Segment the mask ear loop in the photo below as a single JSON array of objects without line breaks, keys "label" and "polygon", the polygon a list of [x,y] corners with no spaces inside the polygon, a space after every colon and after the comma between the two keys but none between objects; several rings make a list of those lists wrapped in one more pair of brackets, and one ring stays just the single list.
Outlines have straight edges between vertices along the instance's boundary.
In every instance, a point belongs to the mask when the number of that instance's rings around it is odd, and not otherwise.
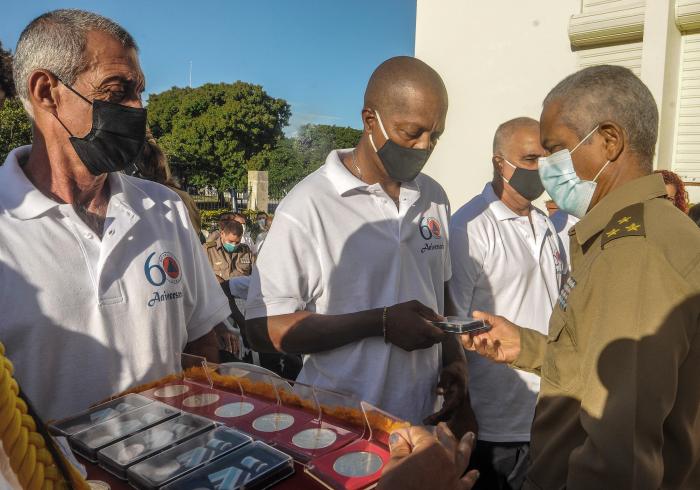
[{"label": "mask ear loop", "polygon": [[599,127],[599,125],[598,125],[584,137],[571,151],[570,154],[573,154],[579,146],[580,146],[596,131]]},{"label": "mask ear loop", "polygon": [[[91,105],[93,104],[86,98],[75,90],[68,84],[65,83],[61,78],[54,74],[54,75],[58,81],[75,94],[87,103]],[[52,114],[67,132],[71,137],[75,137],[73,134],[60,119],[56,114],[52,113]]]},{"label": "mask ear loop", "polygon": [[596,182],[598,178],[609,164],[611,163],[611,160],[608,160],[602,168],[601,168],[592,181],[595,182]]},{"label": "mask ear loop", "polygon": [[[381,130],[386,140],[389,140],[388,134],[386,132],[380,117],[378,110],[375,110],[375,113]],[[370,132],[369,136],[370,142],[375,152],[377,152],[378,151],[373,140],[373,138],[371,132]]]},{"label": "mask ear loop", "polygon": [[[510,162],[504,157],[501,156],[502,159],[512,167],[516,169],[516,171],[519,167],[516,166]],[[509,179],[507,179],[501,174],[502,179],[507,183],[509,184]]]}]

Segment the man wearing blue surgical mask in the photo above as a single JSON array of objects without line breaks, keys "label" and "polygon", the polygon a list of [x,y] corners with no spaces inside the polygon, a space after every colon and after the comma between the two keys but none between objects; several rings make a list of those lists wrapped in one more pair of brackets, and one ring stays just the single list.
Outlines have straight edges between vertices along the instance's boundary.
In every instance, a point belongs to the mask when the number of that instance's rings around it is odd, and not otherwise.
[{"label": "man wearing blue surgical mask", "polygon": [[230,220],[221,222],[220,232],[218,236],[215,240],[207,242],[204,246],[206,252],[210,263],[215,274],[221,280],[227,281],[233,277],[246,276],[250,275],[252,271],[252,266],[254,261],[252,252],[248,246],[241,242],[244,232],[242,225],[236,221]]},{"label": "man wearing blue surgical mask", "polygon": [[[446,88],[439,74],[425,63],[413,57],[395,57],[384,62],[374,71],[367,85],[362,112],[363,133],[356,148],[332,150],[324,165],[294,188],[277,210],[267,240],[279,246],[263,247],[254,270],[248,295],[246,328],[252,347],[258,351],[298,353],[307,355],[298,381],[337,391],[350,393],[413,423],[449,420],[460,435],[466,428],[457,426],[465,398],[466,379],[464,355],[457,339],[430,323],[443,317],[445,284],[451,275],[448,222],[450,211],[444,189],[421,171],[444,129],[448,104]],[[435,417],[437,396],[439,390],[445,393],[445,405]]]},{"label": "man wearing blue surgical mask", "polygon": [[587,68],[564,79],[546,97],[541,117],[541,141],[549,155],[539,161],[543,184],[560,209],[583,218],[570,230],[572,272],[561,291],[549,325],[548,336],[514,324],[503,317],[475,311],[493,327],[487,334],[463,337],[463,344],[492,360],[540,375],[541,388],[532,429],[531,462],[525,488],[580,488],[653,489],[700,488],[700,384],[696,381],[700,365],[700,230],[667,200],[662,176],[651,174],[659,119],[654,98],[642,81],[626,68],[605,65]]}]

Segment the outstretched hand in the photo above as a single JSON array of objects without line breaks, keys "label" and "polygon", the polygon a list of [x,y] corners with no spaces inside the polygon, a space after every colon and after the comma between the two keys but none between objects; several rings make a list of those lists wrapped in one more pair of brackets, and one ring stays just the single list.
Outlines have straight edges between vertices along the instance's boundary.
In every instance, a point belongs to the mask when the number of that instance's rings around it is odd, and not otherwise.
[{"label": "outstretched hand", "polygon": [[492,327],[489,331],[476,333],[464,334],[460,336],[463,347],[468,350],[473,351],[497,363],[511,363],[515,361],[520,353],[520,327],[501,316],[498,316],[483,312],[478,311],[474,311],[472,315],[475,319],[483,320]]}]

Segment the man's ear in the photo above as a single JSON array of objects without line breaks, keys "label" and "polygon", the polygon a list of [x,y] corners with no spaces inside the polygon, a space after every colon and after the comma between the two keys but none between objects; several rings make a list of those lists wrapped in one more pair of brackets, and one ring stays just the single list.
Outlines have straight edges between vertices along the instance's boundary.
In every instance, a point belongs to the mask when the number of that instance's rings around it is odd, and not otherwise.
[{"label": "man's ear", "polygon": [[612,161],[617,160],[625,148],[626,140],[626,134],[623,128],[618,124],[612,121],[602,121],[599,126],[598,132],[604,140],[605,154],[607,160]]},{"label": "man's ear", "polygon": [[376,122],[376,115],[373,109],[368,107],[364,107],[362,111],[363,130],[367,133],[371,132],[373,127]]},{"label": "man's ear", "polygon": [[492,162],[494,169],[494,170],[497,174],[502,175],[503,167],[503,159],[502,157],[497,155],[493,155],[492,158]]},{"label": "man's ear", "polygon": [[51,73],[45,70],[35,70],[29,75],[28,82],[29,102],[33,108],[42,110],[56,115],[57,106],[60,101],[59,84],[58,79]]}]

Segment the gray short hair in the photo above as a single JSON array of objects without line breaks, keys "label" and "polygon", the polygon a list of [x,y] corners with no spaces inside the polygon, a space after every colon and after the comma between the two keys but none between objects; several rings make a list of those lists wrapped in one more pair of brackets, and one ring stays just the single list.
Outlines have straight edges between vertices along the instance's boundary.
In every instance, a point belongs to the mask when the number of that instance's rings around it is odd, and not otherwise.
[{"label": "gray short hair", "polygon": [[33,70],[42,69],[49,71],[71,86],[79,74],[86,70],[86,63],[83,57],[86,45],[87,33],[91,31],[105,32],[121,42],[124,47],[138,49],[133,37],[123,28],[112,20],[94,13],[75,9],[60,9],[43,14],[28,24],[21,34],[15,51],[13,69],[16,90],[26,109],[30,112],[28,80]]},{"label": "gray short hair", "polygon": [[527,117],[518,117],[502,123],[497,129],[494,135],[493,144],[493,154],[503,153],[503,148],[516,132],[522,129],[531,129],[536,130],[539,134],[539,123],[537,120]]},{"label": "gray short hair", "polygon": [[651,171],[657,138],[659,119],[658,109],[652,94],[643,82],[630,70],[624,67],[609,65],[601,65],[583,69],[567,77],[556,85],[545,98],[543,107],[555,102],[561,103],[561,116],[565,123],[582,138],[599,123],[605,120],[615,121],[623,128],[627,135],[631,150],[640,156],[640,165],[646,170]]}]

